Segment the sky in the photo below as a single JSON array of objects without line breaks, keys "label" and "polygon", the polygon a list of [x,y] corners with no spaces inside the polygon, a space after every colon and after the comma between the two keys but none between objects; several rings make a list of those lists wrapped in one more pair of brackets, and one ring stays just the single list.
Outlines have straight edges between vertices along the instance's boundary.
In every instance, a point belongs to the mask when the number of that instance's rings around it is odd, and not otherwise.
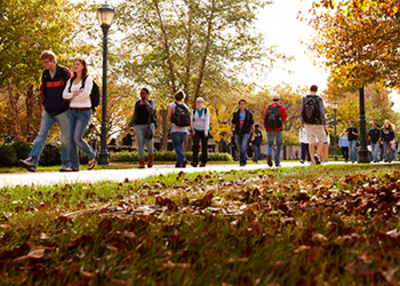
[{"label": "sky", "polygon": [[[283,82],[293,84],[293,87],[308,87],[315,83],[318,86],[320,91],[326,88],[329,75],[324,69],[314,65],[314,60],[309,53],[304,53],[307,49],[306,44],[300,44],[302,40],[305,43],[311,39],[316,33],[313,29],[304,22],[297,19],[299,9],[302,13],[307,14],[312,5],[313,0],[275,0],[275,4],[267,5],[259,14],[257,25],[258,29],[264,34],[266,46],[278,45],[277,52],[284,53],[288,56],[294,56],[295,60],[291,62],[283,63],[278,63],[266,77],[266,85],[276,85]],[[400,97],[396,92],[391,92],[392,100],[395,104],[393,109],[400,112]],[[292,72],[290,75],[287,70]]]}]

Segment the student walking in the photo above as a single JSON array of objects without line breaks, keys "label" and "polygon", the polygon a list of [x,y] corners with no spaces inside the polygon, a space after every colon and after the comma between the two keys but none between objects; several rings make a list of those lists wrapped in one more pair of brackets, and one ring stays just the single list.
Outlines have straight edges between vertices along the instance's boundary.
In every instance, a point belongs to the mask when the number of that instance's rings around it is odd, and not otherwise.
[{"label": "student walking", "polygon": [[87,169],[89,170],[93,169],[96,164],[96,153],[83,138],[83,135],[90,121],[92,104],[90,96],[93,85],[93,81],[88,72],[87,63],[85,59],[81,57],[74,58],[73,75],[71,79],[69,79],[63,94],[63,98],[70,101],[70,110],[68,114],[68,123],[70,126],[70,130],[69,137],[72,142],[72,147],[70,151],[71,166],[67,166],[63,165],[63,168],[59,171],[67,172],[78,171],[80,166],[79,159],[78,146],[88,157],[88,165]]},{"label": "student walking", "polygon": [[[232,138],[235,134],[235,139],[236,145],[239,150],[240,157],[239,161],[241,166],[246,166],[247,162],[247,149],[249,142],[249,136],[251,141],[255,140],[255,135],[254,131],[255,131],[253,115],[250,110],[246,108],[247,104],[246,100],[242,99],[239,102],[239,109],[234,112],[231,124],[231,128],[230,135]],[[250,138],[250,131],[253,134]]]},{"label": "student walking", "polygon": [[[135,125],[135,129],[139,159],[139,168],[145,168],[145,159],[144,146],[146,145],[148,153],[148,162],[147,167],[150,168],[154,165],[154,150],[153,141],[155,129],[157,128],[156,108],[155,103],[152,99],[149,99],[150,93],[147,88],[142,88],[140,92],[140,100],[136,101],[133,115],[129,123],[124,130],[127,131],[129,130],[131,126]],[[130,141],[125,142],[131,146],[132,146],[133,130],[131,130],[129,134]],[[150,128],[152,132],[153,136],[146,136],[147,128]]]},{"label": "student walking", "polygon": [[358,130],[353,124],[353,120],[349,120],[349,127],[347,128],[349,145],[350,159],[353,162],[351,163],[355,163],[357,159],[357,148],[356,150],[357,144],[357,139],[359,134]]},{"label": "student walking", "polygon": [[391,163],[393,159],[392,148],[392,144],[395,136],[393,124],[388,120],[385,120],[383,127],[381,129],[381,142],[383,145],[383,153],[384,161],[387,162]]},{"label": "student walking", "polygon": [[347,133],[348,134],[347,130],[343,130],[343,131],[339,139],[339,147],[341,148],[342,154],[344,158],[344,162],[347,163],[349,158],[349,152],[348,137]]},{"label": "student walking", "polygon": [[276,147],[274,159],[275,165],[276,167],[280,167],[280,160],[282,144],[283,137],[283,133],[282,124],[286,121],[287,117],[286,110],[283,105],[280,105],[280,95],[272,95],[272,103],[266,107],[264,114],[264,126],[267,131],[267,164],[272,168],[272,153],[275,139],[276,143]]},{"label": "student walking", "polygon": [[182,145],[186,137],[189,133],[189,129],[192,130],[191,116],[189,108],[183,101],[185,97],[185,93],[180,90],[174,94],[175,101],[169,104],[168,109],[168,114],[167,116],[171,123],[170,133],[174,149],[177,155],[177,159],[175,167],[180,168],[185,168],[187,164],[187,160],[184,154]]},{"label": "student walking", "polygon": [[303,164],[304,164],[306,157],[308,162],[311,162],[311,159],[309,149],[309,145],[307,140],[307,136],[304,122],[302,125],[302,126],[299,131],[299,141],[301,145],[301,158],[300,163]]},{"label": "student walking", "polygon": [[[253,162],[258,163],[259,158],[261,153],[261,146],[263,138],[263,136],[258,124],[257,124],[253,127],[255,127],[255,139],[252,141],[251,141],[254,153],[253,159]],[[251,133],[250,138],[252,135]]]},{"label": "student walking", "polygon": [[381,132],[379,128],[377,127],[377,123],[373,121],[371,129],[368,132],[368,138],[370,141],[371,145],[372,157],[372,161],[375,163],[379,162],[379,147],[381,139]]},{"label": "student walking", "polygon": [[68,120],[69,103],[63,99],[62,94],[67,82],[71,75],[70,71],[66,68],[57,64],[56,55],[51,51],[45,51],[41,53],[40,58],[45,69],[42,74],[41,81],[41,92],[42,100],[41,102],[44,107],[44,111],[42,112],[40,130],[34,142],[33,146],[27,159],[24,160],[20,159],[18,163],[20,167],[26,168],[29,172],[35,172],[39,163],[39,157],[44,147],[49,133],[52,127],[56,121],[60,128],[62,136],[62,142],[61,157],[62,165],[70,167],[71,163],[69,154],[72,144],[68,136],[70,126]]},{"label": "student walking", "polygon": [[199,161],[200,141],[201,141],[202,152],[201,158],[201,162],[200,167],[205,167],[207,162],[208,156],[208,136],[210,127],[210,113],[208,109],[204,105],[204,100],[201,96],[196,99],[196,106],[193,110],[191,116],[192,130],[193,140],[193,159],[191,163],[192,167],[197,167]]},{"label": "student walking", "polygon": [[[327,130],[326,123],[326,119],[324,110],[324,106],[322,98],[316,94],[319,88],[315,85],[310,86],[310,94],[303,97],[300,114],[302,122],[305,126],[307,136],[307,140],[309,144],[309,150],[312,162],[311,161],[311,165],[316,164],[320,164],[322,160],[321,154],[324,142],[326,141],[326,135],[325,130]],[[314,147],[316,139],[318,140],[317,151],[315,152]]]}]

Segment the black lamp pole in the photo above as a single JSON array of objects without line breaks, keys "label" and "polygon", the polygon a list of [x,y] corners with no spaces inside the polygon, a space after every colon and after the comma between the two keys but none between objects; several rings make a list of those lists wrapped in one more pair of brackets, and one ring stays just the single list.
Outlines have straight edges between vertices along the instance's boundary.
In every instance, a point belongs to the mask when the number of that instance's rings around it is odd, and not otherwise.
[{"label": "black lamp pole", "polygon": [[359,88],[359,99],[360,111],[359,122],[360,132],[359,130],[360,146],[358,152],[359,158],[358,162],[361,163],[370,163],[368,151],[367,146],[367,140],[366,123],[365,110],[364,91],[364,87],[360,87],[362,88]]},{"label": "black lamp pole", "polygon": [[110,156],[107,147],[107,85],[107,43],[108,39],[107,37],[108,31],[111,25],[114,14],[114,10],[106,3],[97,10],[97,16],[102,28],[103,32],[103,87],[102,110],[102,116],[101,139],[101,151],[99,152],[98,165],[109,165],[110,160]]}]

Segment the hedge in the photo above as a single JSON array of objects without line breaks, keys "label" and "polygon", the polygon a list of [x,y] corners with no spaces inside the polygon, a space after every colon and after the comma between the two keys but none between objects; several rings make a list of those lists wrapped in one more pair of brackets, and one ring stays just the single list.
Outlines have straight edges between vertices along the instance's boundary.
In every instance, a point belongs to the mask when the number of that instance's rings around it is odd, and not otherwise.
[{"label": "hedge", "polygon": [[[32,143],[23,142],[21,141],[17,141],[12,144],[0,145],[0,167],[10,167],[18,165],[18,160],[27,158],[33,145]],[[61,165],[61,144],[47,143],[43,149],[42,153],[39,160],[39,166],[48,166]],[[110,162],[138,162],[138,152],[131,149],[127,149],[130,151],[112,152],[110,150]],[[176,161],[176,153],[173,151],[161,151],[159,152],[155,152],[154,157],[154,161]],[[208,153],[208,161],[229,161],[233,159],[228,153]],[[80,162],[82,164],[87,164],[88,159],[86,154],[79,150]],[[192,159],[192,152],[185,152],[186,157],[190,162]],[[201,152],[198,157],[201,158]],[[148,157],[146,153],[146,159]]]},{"label": "hedge", "polygon": [[[138,152],[128,152],[124,151],[126,152],[110,153],[110,162],[134,162],[138,161]],[[176,153],[173,151],[161,151],[154,153],[154,161],[176,161]],[[226,153],[208,153],[208,161],[229,161],[234,159],[228,154]],[[189,152],[184,152],[186,158],[190,161],[192,160],[193,156],[191,151],[187,151]],[[145,153],[145,158],[148,159],[147,153]],[[201,158],[201,151],[198,157]]]}]

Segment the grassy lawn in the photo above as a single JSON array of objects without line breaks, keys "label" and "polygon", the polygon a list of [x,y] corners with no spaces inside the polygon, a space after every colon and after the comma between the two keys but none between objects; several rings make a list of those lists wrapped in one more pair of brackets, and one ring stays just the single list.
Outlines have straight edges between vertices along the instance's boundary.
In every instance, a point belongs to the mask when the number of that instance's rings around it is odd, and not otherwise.
[{"label": "grassy lawn", "polygon": [[240,171],[161,175],[138,181],[126,181],[122,183],[105,183],[6,188],[1,189],[0,262],[3,270],[0,275],[0,284],[6,285],[395,285],[400,279],[400,235],[399,226],[400,196],[400,165],[326,165],[320,166]]}]

